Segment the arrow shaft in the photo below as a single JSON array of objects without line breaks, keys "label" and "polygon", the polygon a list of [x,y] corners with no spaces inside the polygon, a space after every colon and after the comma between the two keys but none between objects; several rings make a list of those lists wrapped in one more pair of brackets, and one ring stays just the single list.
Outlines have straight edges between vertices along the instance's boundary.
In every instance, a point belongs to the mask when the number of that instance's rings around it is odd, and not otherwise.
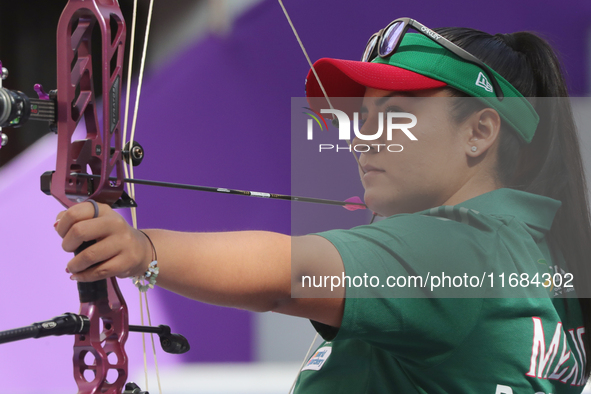
[{"label": "arrow shaft", "polygon": [[[243,190],[223,188],[174,183],[148,180],[123,178],[123,182],[130,183],[153,186],[181,189],[207,192],[248,196],[254,197],[275,199],[314,203],[342,206],[346,206],[353,205],[366,207],[366,205],[361,203],[339,201],[333,200],[278,194],[263,192],[247,191]],[[71,173],[72,176],[94,179],[92,178],[100,179],[100,175],[76,173]],[[117,178],[112,177],[108,179],[116,182]]]}]

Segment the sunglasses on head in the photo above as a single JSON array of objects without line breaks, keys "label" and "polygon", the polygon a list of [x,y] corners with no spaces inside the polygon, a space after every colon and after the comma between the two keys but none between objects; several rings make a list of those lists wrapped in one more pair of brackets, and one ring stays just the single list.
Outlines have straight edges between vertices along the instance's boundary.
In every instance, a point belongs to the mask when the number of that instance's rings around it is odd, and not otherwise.
[{"label": "sunglasses on head", "polygon": [[465,61],[473,64],[481,68],[489,78],[493,87],[495,93],[500,102],[504,99],[504,94],[490,68],[483,62],[462,48],[413,19],[409,18],[400,18],[393,21],[383,29],[378,32],[373,34],[369,39],[362,57],[361,61],[369,62],[377,57],[385,58],[390,56],[395,53],[408,29],[411,27],[453,53]]}]

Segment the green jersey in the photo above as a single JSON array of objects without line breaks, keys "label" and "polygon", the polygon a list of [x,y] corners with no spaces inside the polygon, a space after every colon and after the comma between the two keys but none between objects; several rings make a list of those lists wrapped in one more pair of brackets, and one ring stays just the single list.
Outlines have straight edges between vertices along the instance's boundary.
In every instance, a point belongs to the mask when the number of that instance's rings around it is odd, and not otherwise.
[{"label": "green jersey", "polygon": [[[504,187],[452,206],[442,206],[411,214],[395,215],[374,224],[347,230],[334,230],[318,234],[331,242],[341,254],[348,280],[343,320],[339,329],[312,322],[325,340],[305,364],[297,382],[296,393],[488,393],[492,394],[543,393],[547,394],[580,393],[585,383],[583,376],[586,360],[583,342],[585,332],[580,308],[572,287],[558,281],[554,274],[568,280],[563,261],[553,261],[545,238],[561,202],[549,198]],[[376,277],[374,282],[362,284],[353,278]],[[445,293],[446,286],[464,293]],[[439,298],[436,294],[455,294],[450,298]]]}]

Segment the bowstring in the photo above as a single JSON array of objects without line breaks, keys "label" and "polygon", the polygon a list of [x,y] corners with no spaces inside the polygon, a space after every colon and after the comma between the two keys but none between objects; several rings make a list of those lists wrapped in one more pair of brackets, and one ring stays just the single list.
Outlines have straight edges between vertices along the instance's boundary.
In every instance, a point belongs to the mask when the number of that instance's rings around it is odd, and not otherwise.
[{"label": "bowstring", "polygon": [[[282,1],[283,0],[278,0],[279,3],[296,38],[311,69],[318,82],[323,94],[329,105],[332,110],[334,109],[326,91],[317,73],[300,38]],[[301,372],[301,371],[305,364],[315,343],[319,333],[316,333],[304,358],[302,363],[299,368],[295,378],[288,392],[288,394],[292,393],[293,389],[294,389]],[[357,156],[353,150],[352,151],[359,168],[362,168],[360,164]],[[350,140],[347,140],[348,145],[351,146]],[[333,113],[333,120],[335,116]]]},{"label": "bowstring", "polygon": [[[130,139],[128,147],[128,163],[124,162],[124,166],[125,176],[130,179],[134,179],[134,171],[132,163],[132,149],[134,141],[139,107],[139,102],[143,80],[148,43],[152,17],[154,0],[150,0],[143,47],[138,80],[138,85],[136,93]],[[127,132],[129,113],[129,107],[131,92],[131,86],[134,50],[137,15],[137,0],[134,0],[131,37],[126,97],[124,124],[123,141],[127,139]],[[149,391],[148,380],[147,355],[146,348],[145,333],[142,333],[143,356],[145,380],[145,390]],[[162,394],[155,344],[153,334],[150,334],[157,380],[160,394]],[[140,312],[140,318],[142,326],[144,325],[144,316],[142,296],[142,292],[138,290],[139,294]],[[128,193],[131,199],[135,200],[135,185],[127,182],[127,187]],[[132,221],[134,229],[138,228],[136,207],[131,208]],[[148,320],[148,325],[152,326],[148,302],[147,291],[144,295]]]},{"label": "bowstring", "polygon": [[[129,163],[124,163],[124,169],[126,177],[130,179],[134,179],[133,165],[131,163],[131,150],[134,141],[140,97],[143,79],[147,49],[153,9],[154,0],[150,0],[146,30],[143,49],[137,90],[129,146]],[[123,141],[125,141],[127,134],[127,130],[131,85],[131,81],[135,35],[137,15],[137,0],[134,0],[131,43],[125,112]],[[316,78],[326,100],[332,110],[335,110],[313,64],[282,1],[278,1],[311,69]],[[154,353],[154,359],[159,389],[160,394],[162,393],[154,341],[153,334],[150,334]],[[147,365],[144,333],[142,333],[142,338],[144,350],[144,367],[146,378],[146,390],[148,390]],[[318,336],[317,332],[299,369],[300,372],[305,363]],[[129,196],[135,200],[135,185],[132,183],[127,183]],[[131,208],[133,226],[137,230],[137,216],[136,207]],[[151,320],[148,303],[147,293],[144,293],[146,305],[146,309],[149,325],[151,325]],[[141,292],[140,293],[140,312],[142,325],[144,324],[143,307]],[[359,159],[353,150],[351,150],[358,166],[362,168],[359,162]],[[299,372],[289,391],[291,393],[299,376]],[[347,140],[349,147],[351,147],[351,141]]]},{"label": "bowstring", "polygon": [[[319,85],[328,104],[333,111],[334,108],[327,93],[311,60],[287,11],[282,0],[278,0],[279,3],[296,38],[305,57]],[[291,387],[289,388],[288,394],[292,393],[303,368],[318,337],[318,333],[316,333],[300,367]],[[364,172],[358,157],[355,153],[354,149],[350,149],[359,168]],[[352,145],[350,140],[346,140],[350,148]],[[372,224],[376,216],[374,213],[371,222]],[[333,120],[335,116],[333,112]]]},{"label": "bowstring", "polygon": [[[308,63],[319,85],[328,104],[333,111],[335,110],[327,93],[311,60],[289,15],[284,5],[282,0],[278,0],[279,3],[293,32]],[[359,168],[364,172],[358,157],[355,153],[355,149],[351,149],[352,145],[350,140],[346,140]],[[337,118],[333,112],[332,116],[333,120]]]},{"label": "bowstring", "polygon": [[[319,335],[317,331],[302,362],[302,363],[299,368],[299,371],[301,371],[305,364],[310,354],[317,339]],[[297,382],[298,376],[299,378],[299,373],[298,373],[291,386],[289,390],[288,394],[291,394]]]}]

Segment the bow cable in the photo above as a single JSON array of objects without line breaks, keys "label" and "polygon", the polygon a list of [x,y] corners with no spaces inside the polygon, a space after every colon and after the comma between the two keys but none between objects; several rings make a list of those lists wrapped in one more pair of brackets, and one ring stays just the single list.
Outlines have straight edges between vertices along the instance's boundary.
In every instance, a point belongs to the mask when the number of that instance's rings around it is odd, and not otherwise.
[{"label": "bow cable", "polygon": [[[135,42],[135,36],[137,16],[137,0],[134,0],[132,23],[131,33],[129,54],[128,73],[127,79],[126,98],[124,116],[123,138],[122,141],[124,145],[126,143],[127,135],[127,131],[129,112],[129,108],[131,92],[131,87],[133,58]],[[128,163],[124,161],[124,170],[126,178],[129,178],[128,166],[131,166],[131,159]],[[128,185],[128,194],[130,194],[131,190]],[[135,209],[131,211],[135,214]]]},{"label": "bow cable", "polygon": [[[144,73],[146,56],[152,17],[154,0],[150,0],[143,48],[135,102],[129,147],[130,151],[133,146],[137,121],[137,116],[139,108],[139,103]],[[123,138],[123,144],[126,141],[130,99],[135,36],[137,16],[137,0],[134,0],[131,38],[128,71]],[[142,333],[143,355],[146,392],[149,390],[148,385],[147,358],[145,339],[145,333]],[[150,335],[152,346],[157,380],[160,394],[162,394],[155,344],[153,334]],[[130,153],[128,162],[124,162],[124,170],[126,178],[134,179],[134,172]],[[142,326],[144,325],[144,319],[142,293],[138,288],[140,305],[140,318]],[[138,229],[136,208],[132,206],[131,210],[133,229]],[[132,183],[127,183],[128,195],[135,201],[135,185]],[[148,324],[152,325],[149,309],[147,291],[144,295],[148,320]]]}]

